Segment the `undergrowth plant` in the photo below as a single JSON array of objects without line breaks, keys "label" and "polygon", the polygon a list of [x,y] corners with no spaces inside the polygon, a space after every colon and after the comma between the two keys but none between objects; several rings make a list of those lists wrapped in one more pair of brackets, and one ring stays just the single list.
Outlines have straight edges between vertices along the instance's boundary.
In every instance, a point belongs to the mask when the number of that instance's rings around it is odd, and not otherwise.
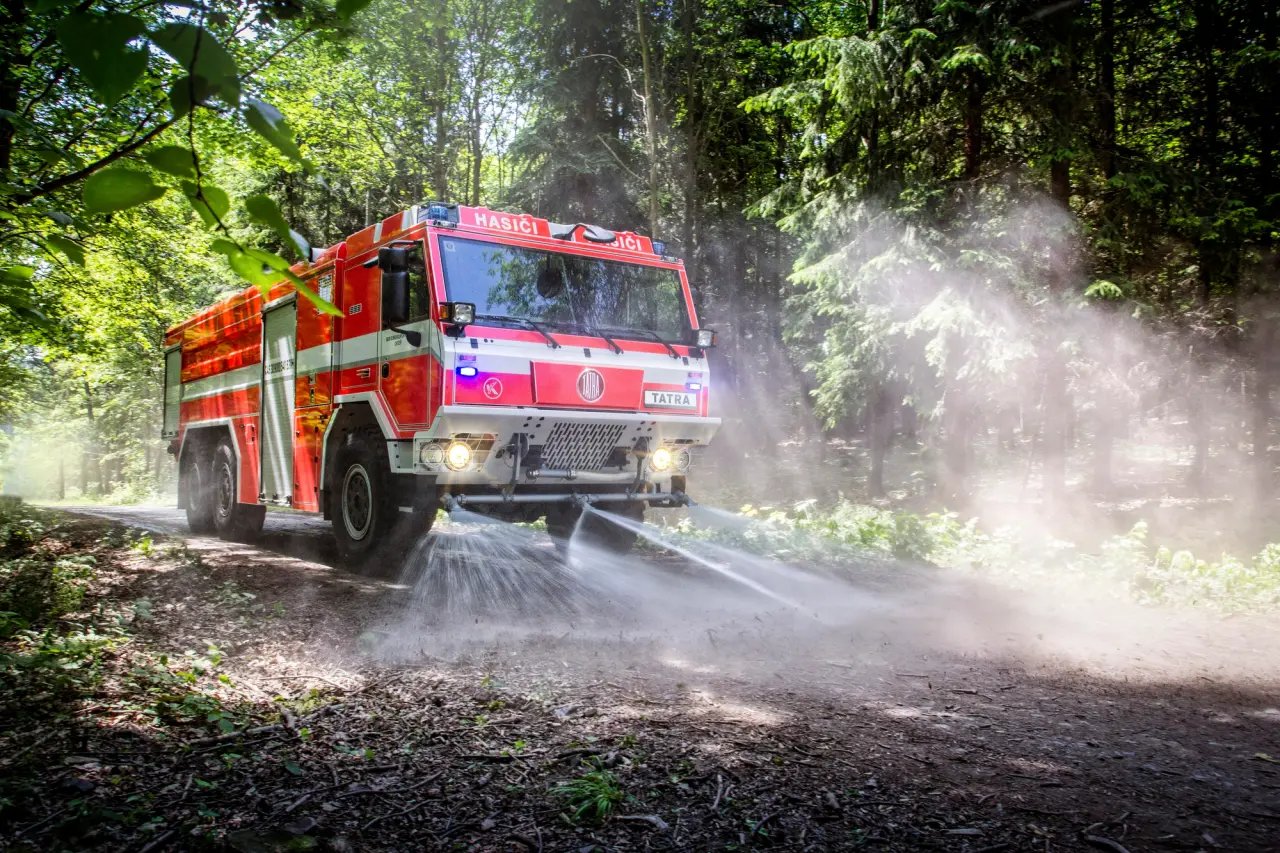
[{"label": "undergrowth plant", "polygon": [[612,815],[624,798],[624,794],[615,775],[602,767],[595,767],[572,780],[559,784],[553,789],[553,793],[565,800],[570,812],[570,817],[574,821],[602,822]]}]

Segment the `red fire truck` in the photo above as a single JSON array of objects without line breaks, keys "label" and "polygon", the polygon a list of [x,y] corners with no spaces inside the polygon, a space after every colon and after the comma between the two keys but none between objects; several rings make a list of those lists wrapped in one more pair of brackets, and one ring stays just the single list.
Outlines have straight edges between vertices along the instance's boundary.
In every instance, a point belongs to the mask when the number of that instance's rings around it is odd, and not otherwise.
[{"label": "red fire truck", "polygon": [[715,334],[699,327],[683,264],[648,236],[437,202],[390,216],[293,267],[306,286],[338,309],[340,317],[324,313],[284,281],[264,296],[254,286],[227,298],[166,331],[163,433],[179,465],[179,500],[192,530],[241,539],[260,533],[267,506],[321,514],[331,522],[342,560],[352,567],[387,561],[412,537],[428,531],[441,505],[514,520],[545,518],[552,537],[563,542],[575,531],[615,550],[628,547],[635,534],[584,512],[588,504],[636,520],[648,506],[681,505],[693,448],[707,444],[720,425],[710,411],[707,352]]}]

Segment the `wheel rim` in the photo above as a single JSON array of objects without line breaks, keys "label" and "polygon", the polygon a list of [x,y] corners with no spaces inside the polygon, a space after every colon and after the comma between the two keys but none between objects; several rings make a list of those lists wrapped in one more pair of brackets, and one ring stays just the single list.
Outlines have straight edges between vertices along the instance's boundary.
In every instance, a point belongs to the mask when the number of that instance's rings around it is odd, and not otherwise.
[{"label": "wheel rim", "polygon": [[217,490],[217,511],[220,517],[225,518],[231,514],[235,500],[234,483],[234,478],[229,464],[223,463],[219,468]]},{"label": "wheel rim", "polygon": [[348,468],[344,479],[342,493],[343,521],[348,535],[352,540],[361,540],[368,534],[372,520],[372,496],[370,483],[367,473],[362,465],[354,464]]}]

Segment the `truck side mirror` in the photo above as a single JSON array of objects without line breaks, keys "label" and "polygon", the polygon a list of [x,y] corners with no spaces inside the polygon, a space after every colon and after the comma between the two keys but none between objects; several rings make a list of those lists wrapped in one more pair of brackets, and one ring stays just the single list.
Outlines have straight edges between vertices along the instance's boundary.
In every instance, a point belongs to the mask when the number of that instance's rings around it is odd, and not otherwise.
[{"label": "truck side mirror", "polygon": [[378,265],[382,272],[382,290],[381,294],[382,320],[384,327],[401,324],[408,320],[410,309],[408,262],[409,253],[407,248],[396,246],[389,246],[378,249]]}]

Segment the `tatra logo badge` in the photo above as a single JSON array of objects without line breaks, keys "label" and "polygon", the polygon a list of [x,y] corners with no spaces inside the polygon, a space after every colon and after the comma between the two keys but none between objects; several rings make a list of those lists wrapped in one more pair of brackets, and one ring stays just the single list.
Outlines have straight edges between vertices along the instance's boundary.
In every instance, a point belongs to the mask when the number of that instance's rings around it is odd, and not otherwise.
[{"label": "tatra logo badge", "polygon": [[597,402],[603,397],[605,390],[605,382],[603,376],[594,369],[588,368],[579,375],[577,382],[577,390],[581,398],[585,401],[591,403]]}]

